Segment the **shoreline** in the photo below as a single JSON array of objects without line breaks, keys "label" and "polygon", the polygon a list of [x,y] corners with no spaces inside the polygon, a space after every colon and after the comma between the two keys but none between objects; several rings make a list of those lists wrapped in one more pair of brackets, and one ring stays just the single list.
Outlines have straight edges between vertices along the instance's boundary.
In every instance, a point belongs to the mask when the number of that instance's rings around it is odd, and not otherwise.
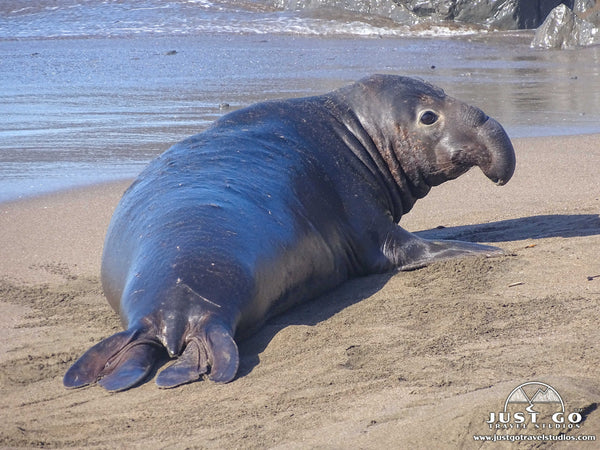
[{"label": "shoreline", "polygon": [[[110,394],[96,387],[65,391],[61,379],[68,366],[92,344],[121,329],[119,320],[102,295],[99,272],[104,235],[113,210],[131,180],[70,189],[0,204],[0,407],[0,447],[122,447],[295,448],[317,446],[383,448],[403,443],[406,447],[478,448],[472,435],[492,434],[486,422],[491,412],[501,411],[507,396],[516,386],[529,381],[544,381],[560,392],[568,411],[581,410],[585,416],[580,428],[567,431],[568,436],[594,435],[600,428],[600,331],[597,326],[600,316],[600,206],[600,134],[513,139],[518,162],[514,177],[506,186],[496,187],[477,169],[431,190],[401,222],[402,227],[428,237],[477,241],[504,248],[506,257],[446,261],[415,271],[371,276],[353,280],[312,302],[300,305],[270,320],[258,333],[240,343],[241,364],[238,378],[225,386],[203,381],[164,391],[149,382],[124,393]],[[543,433],[557,435],[562,429],[544,429]],[[577,448],[595,448],[590,441]]]},{"label": "shoreline", "polygon": [[[482,109],[501,123],[511,137],[565,133],[600,132],[600,79],[595,68],[600,60],[600,47],[554,52],[531,49],[526,38],[492,36],[462,39],[400,38],[367,39],[299,37],[267,34],[263,36],[139,36],[128,38],[93,38],[81,40],[0,41],[1,75],[6,92],[1,96],[6,116],[0,151],[0,200],[10,200],[52,189],[80,185],[95,181],[135,176],[146,162],[175,143],[204,129],[228,111],[266,100],[324,94],[373,73],[392,73],[424,79],[444,89],[449,95]],[[273,71],[273,55],[277,55],[278,71]],[[230,105],[230,110],[219,109],[224,102]]]},{"label": "shoreline", "polygon": [[[24,202],[34,201],[37,199],[51,198],[62,195],[67,195],[70,193],[85,192],[90,190],[110,188],[112,186],[127,186],[133,182],[137,176],[125,176],[121,178],[96,181],[86,184],[81,184],[62,187],[42,192],[37,192],[14,198],[8,198],[0,201],[0,209],[7,205],[13,205]],[[553,134],[535,135],[528,135],[511,138],[512,142],[519,141],[547,139],[558,139],[581,138],[589,137],[593,138],[600,135],[600,132],[578,133],[574,131],[573,133],[561,134],[551,135]],[[150,163],[152,159],[151,159],[141,168]],[[169,148],[165,148],[165,151]]]}]

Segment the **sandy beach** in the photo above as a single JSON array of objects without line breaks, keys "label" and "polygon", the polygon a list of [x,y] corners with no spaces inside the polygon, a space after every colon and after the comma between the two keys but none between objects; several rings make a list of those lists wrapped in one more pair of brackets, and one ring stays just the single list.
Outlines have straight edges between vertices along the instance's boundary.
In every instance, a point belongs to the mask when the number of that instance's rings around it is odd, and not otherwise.
[{"label": "sandy beach", "polygon": [[[52,194],[0,206],[0,447],[196,448],[481,448],[474,435],[494,435],[487,422],[491,412],[499,412],[512,389],[531,380],[549,384],[560,393],[567,413],[575,411],[582,416],[577,428],[527,429],[528,435],[600,436],[600,260],[600,134],[565,137],[515,139],[517,171],[507,186],[495,187],[476,168],[459,179],[436,188],[400,222],[405,228],[431,236],[489,243],[504,248],[507,256],[490,259],[465,259],[439,263],[417,271],[373,276],[354,280],[331,293],[274,318],[260,332],[240,344],[242,362],[238,377],[227,386],[202,381],[171,390],[159,390],[152,380],[131,391],[112,394],[94,386],[77,390],[64,390],[61,378],[70,364],[92,344],[120,329],[119,319],[104,300],[98,279],[103,237],[112,212],[128,183],[122,182]],[[579,442],[576,448],[597,448],[597,442]],[[563,448],[565,441],[545,442],[548,447]],[[522,448],[539,447],[540,442],[521,442]],[[517,434],[519,430],[499,430],[498,434]]]}]

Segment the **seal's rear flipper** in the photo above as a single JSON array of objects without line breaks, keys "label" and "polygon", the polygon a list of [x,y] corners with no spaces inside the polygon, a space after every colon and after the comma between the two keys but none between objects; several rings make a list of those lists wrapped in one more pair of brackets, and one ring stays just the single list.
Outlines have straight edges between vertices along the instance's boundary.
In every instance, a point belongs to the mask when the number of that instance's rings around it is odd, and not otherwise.
[{"label": "seal's rear flipper", "polygon": [[123,391],[135,386],[146,379],[153,369],[155,365],[161,360],[160,354],[161,350],[156,344],[140,343],[126,349],[115,366],[107,369],[107,373],[97,382],[107,390],[112,392]]},{"label": "seal's rear flipper", "polygon": [[504,254],[503,250],[497,247],[468,242],[448,240],[429,240],[423,239],[405,230],[396,225],[393,232],[389,233],[386,238],[382,247],[382,250],[387,259],[399,270],[411,270],[423,267],[433,262],[457,257],[472,256],[500,256]]},{"label": "seal's rear flipper", "polygon": [[239,358],[237,346],[232,336],[222,325],[209,325],[206,329],[188,339],[185,350],[175,363],[161,372],[156,379],[157,385],[162,388],[171,388],[197,380],[206,373],[213,382],[226,383],[232,380],[236,375],[239,363]]},{"label": "seal's rear flipper", "polygon": [[110,391],[121,391],[134,386],[143,381],[161,359],[159,355],[161,351],[158,343],[147,339],[140,339],[138,330],[126,330],[105,339],[91,348],[74,363],[63,378],[63,385],[68,388],[77,388],[98,382],[101,386]]}]

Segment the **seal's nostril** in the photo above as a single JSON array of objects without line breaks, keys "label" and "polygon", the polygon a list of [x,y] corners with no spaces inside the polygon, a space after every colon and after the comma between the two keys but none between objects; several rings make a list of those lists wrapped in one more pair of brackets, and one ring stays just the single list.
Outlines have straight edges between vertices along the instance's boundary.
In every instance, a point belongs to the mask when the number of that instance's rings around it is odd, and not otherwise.
[{"label": "seal's nostril", "polygon": [[472,108],[474,109],[473,118],[472,116],[473,125],[478,127],[482,125],[487,121],[489,117],[481,110],[477,108]]},{"label": "seal's nostril", "polygon": [[463,119],[466,124],[470,126],[477,127],[481,126],[486,123],[489,118],[482,110],[476,107],[469,106],[464,104],[463,109]]}]

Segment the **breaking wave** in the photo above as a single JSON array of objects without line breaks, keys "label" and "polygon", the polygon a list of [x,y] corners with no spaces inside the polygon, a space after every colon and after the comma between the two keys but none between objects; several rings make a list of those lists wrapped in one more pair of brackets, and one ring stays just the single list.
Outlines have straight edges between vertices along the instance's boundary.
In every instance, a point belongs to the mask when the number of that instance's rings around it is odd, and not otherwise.
[{"label": "breaking wave", "polygon": [[171,35],[216,34],[222,33],[237,34],[287,34],[324,37],[347,36],[367,37],[452,36],[470,34],[483,31],[472,27],[438,24],[421,25],[414,27],[398,24],[390,20],[352,13],[332,12],[311,13],[279,10],[265,2],[241,1],[173,0],[144,0],[135,2],[103,0],[6,0],[0,4],[0,39],[92,37],[119,37],[144,34]]}]

